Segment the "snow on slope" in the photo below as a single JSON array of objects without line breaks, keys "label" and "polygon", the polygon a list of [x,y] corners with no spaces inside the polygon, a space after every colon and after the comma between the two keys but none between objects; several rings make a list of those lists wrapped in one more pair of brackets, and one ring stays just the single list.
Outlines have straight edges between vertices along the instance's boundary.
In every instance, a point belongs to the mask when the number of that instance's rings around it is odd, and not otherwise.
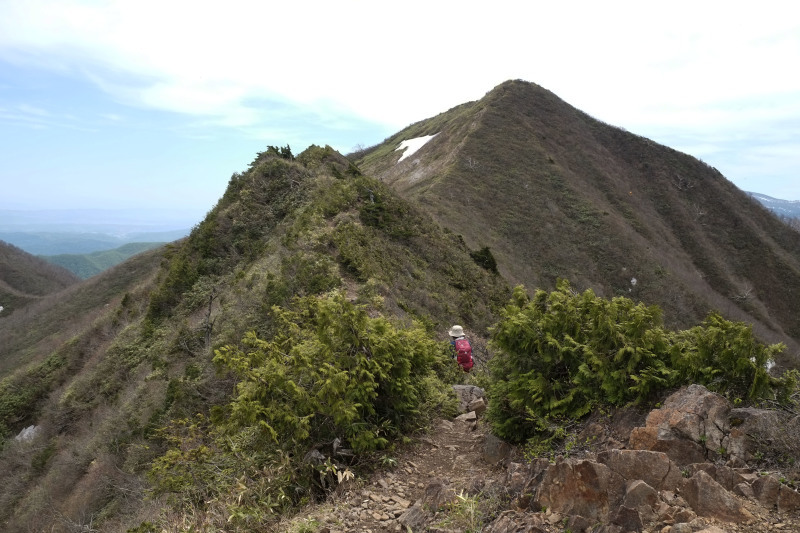
[{"label": "snow on slope", "polygon": [[406,150],[400,158],[399,157],[398,163],[409,157],[417,151],[431,139],[438,134],[429,135],[402,141],[395,151]]}]

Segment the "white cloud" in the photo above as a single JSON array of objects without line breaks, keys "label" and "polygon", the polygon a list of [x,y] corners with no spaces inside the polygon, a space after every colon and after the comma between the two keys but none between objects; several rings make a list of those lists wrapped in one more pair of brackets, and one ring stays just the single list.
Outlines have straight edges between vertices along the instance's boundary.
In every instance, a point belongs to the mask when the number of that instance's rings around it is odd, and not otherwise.
[{"label": "white cloud", "polygon": [[800,61],[800,22],[762,4],[758,9],[740,9],[735,2],[671,3],[669,7],[631,2],[548,4],[508,2],[424,2],[409,0],[401,6],[346,0],[341,2],[299,1],[278,4],[233,0],[224,4],[150,0],[97,2],[25,0],[6,0],[0,10],[0,54],[9,59],[44,62],[55,68],[89,72],[106,82],[104,89],[119,92],[143,105],[185,113],[222,116],[232,125],[255,120],[245,102],[255,98],[293,101],[305,105],[333,103],[344,110],[374,120],[400,126],[480,96],[504,79],[521,78],[540,83],[579,107],[586,106],[604,117],[648,115],[665,103],[678,102],[688,112],[720,100],[730,102],[778,91],[800,91],[800,79],[791,67]]},{"label": "white cloud", "polygon": [[180,0],[5,0],[0,3],[0,62],[53,71],[88,80],[122,103],[148,109],[165,110],[196,117],[199,123],[236,128],[255,136],[278,130],[282,139],[291,120],[305,120],[344,130],[358,118],[396,129],[481,96],[503,80],[520,78],[538,83],[573,105],[602,120],[640,134],[663,133],[661,139],[694,136],[691,144],[710,154],[756,130],[766,135],[788,117],[800,118],[800,78],[795,72],[800,60],[800,24],[791,3],[769,0],[758,3],[677,0],[667,4],[632,1],[548,3],[499,0],[492,2],[407,0],[401,4],[352,0],[298,0],[280,3],[240,0],[217,3]]}]

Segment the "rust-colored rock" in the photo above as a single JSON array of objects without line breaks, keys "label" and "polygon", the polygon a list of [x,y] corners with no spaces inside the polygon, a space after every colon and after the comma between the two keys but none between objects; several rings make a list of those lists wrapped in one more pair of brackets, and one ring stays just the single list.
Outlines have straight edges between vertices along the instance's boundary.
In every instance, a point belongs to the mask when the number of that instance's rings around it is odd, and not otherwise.
[{"label": "rust-colored rock", "polygon": [[580,461],[564,461],[551,466],[546,472],[534,498],[536,505],[550,509],[563,515],[579,515],[591,520],[606,521],[611,513],[616,511],[622,500],[624,484],[623,478],[601,463],[582,460]]},{"label": "rust-colored rock", "polygon": [[750,519],[752,515],[742,506],[740,502],[721,485],[714,480],[707,472],[701,470],[696,473],[684,483],[682,494],[691,508],[697,515],[729,522],[737,522]]},{"label": "rust-colored rock", "polygon": [[638,450],[611,450],[602,452],[597,455],[598,462],[603,463],[627,481],[640,480],[657,490],[675,490],[680,486],[682,479],[680,470],[676,464],[670,460],[666,453],[647,450],[636,449]]},{"label": "rust-colored rock", "polygon": [[800,493],[785,485],[781,485],[779,491],[777,506],[778,510],[782,512],[790,512],[800,509]]},{"label": "rust-colored rock", "polygon": [[612,524],[621,526],[625,532],[640,532],[643,526],[641,518],[637,510],[622,506],[621,506],[614,515],[612,519]]},{"label": "rust-colored rock", "polygon": [[630,448],[637,450],[645,450],[665,453],[673,462],[679,466],[706,461],[706,456],[703,446],[696,442],[680,438],[671,432],[668,428],[646,427],[644,428],[636,428],[632,431],[629,443]]},{"label": "rust-colored rock", "polygon": [[668,397],[662,408],[651,411],[647,418],[645,428],[635,428],[631,433],[629,444],[630,448],[664,452],[676,463],[681,466],[716,458],[720,449],[724,448],[729,430],[729,414],[732,406],[726,399],[700,385],[690,385],[679,390]]},{"label": "rust-colored rock", "polygon": [[634,509],[638,512],[642,520],[648,521],[656,519],[656,509],[658,508],[659,500],[658,492],[648,484],[641,480],[636,480],[628,483],[622,506],[627,508]]}]

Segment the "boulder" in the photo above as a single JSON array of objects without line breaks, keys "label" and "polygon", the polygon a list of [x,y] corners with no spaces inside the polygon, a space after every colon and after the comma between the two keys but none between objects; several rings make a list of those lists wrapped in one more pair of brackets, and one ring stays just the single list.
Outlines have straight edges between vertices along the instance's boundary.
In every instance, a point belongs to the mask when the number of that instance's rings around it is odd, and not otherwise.
[{"label": "boulder", "polygon": [[622,527],[623,531],[628,532],[640,532],[643,526],[641,518],[637,510],[622,506],[617,511],[612,519],[612,524],[618,525]]},{"label": "boulder", "polygon": [[[513,499],[521,495],[532,494],[535,489],[540,483],[551,463],[546,458],[537,458],[530,463],[524,464],[513,462],[509,463],[506,474],[505,486],[508,496]],[[520,508],[527,508],[527,505],[519,505]]]},{"label": "boulder", "polygon": [[422,500],[422,504],[424,508],[436,511],[442,508],[447,504],[455,499],[455,493],[447,480],[437,480],[432,481],[426,488]]},{"label": "boulder", "polygon": [[597,455],[597,461],[604,464],[627,481],[641,480],[651,487],[660,490],[676,490],[682,482],[682,478],[680,470],[676,464],[670,460],[666,453],[646,450],[636,449],[638,450],[611,450],[602,452]]},{"label": "boulder", "polygon": [[704,448],[700,444],[693,441],[681,439],[667,428],[649,427],[636,428],[632,431],[629,441],[630,448],[637,450],[647,450],[665,453],[674,463],[681,466],[706,460]]},{"label": "boulder", "polygon": [[635,509],[642,520],[649,521],[656,518],[656,514],[655,510],[658,508],[659,500],[658,492],[648,484],[641,480],[636,480],[628,483],[622,506],[631,509]]},{"label": "boulder", "polygon": [[500,438],[488,433],[484,440],[482,451],[482,456],[485,461],[490,464],[499,464],[507,460],[511,452],[511,446]]},{"label": "boulder", "polygon": [[750,499],[755,499],[755,495],[753,489],[750,484],[744,482],[735,486],[732,491],[735,494]]},{"label": "boulder", "polygon": [[690,477],[701,470],[706,472],[728,491],[732,491],[734,487],[741,483],[747,482],[747,478],[741,473],[730,467],[706,462],[688,465],[687,470]]},{"label": "boulder", "polygon": [[685,482],[681,492],[683,496],[693,511],[698,515],[728,522],[738,522],[751,519],[752,515],[742,506],[740,502],[721,485],[714,480],[707,472],[700,470]]},{"label": "boulder", "polygon": [[25,443],[33,441],[41,432],[41,427],[39,426],[31,425],[21,430],[19,434],[14,437],[15,442],[21,442]]},{"label": "boulder", "polygon": [[480,398],[485,398],[485,392],[482,388],[472,385],[453,385],[452,387],[459,401],[459,408],[458,406],[459,413],[465,413],[469,411],[468,407],[470,403]]},{"label": "boulder", "polygon": [[766,476],[761,476],[751,484],[755,499],[763,506],[771,509],[777,504],[780,487],[780,483],[778,479],[771,475]]},{"label": "boulder", "polygon": [[632,431],[629,443],[630,448],[664,452],[679,466],[701,462],[709,458],[715,458],[726,442],[729,431],[729,415],[732,405],[723,397],[699,385],[694,384],[683,388],[668,397],[661,408],[650,411],[644,428],[636,428]]},{"label": "boulder", "polygon": [[777,508],[779,511],[784,512],[794,511],[800,509],[800,494],[791,488],[783,484],[773,475],[761,476],[751,484],[753,496],[761,505],[769,509]]},{"label": "boulder", "polygon": [[781,512],[791,512],[800,509],[800,493],[786,485],[780,485],[779,494],[777,505],[778,510]]},{"label": "boulder", "polygon": [[737,408],[730,411],[730,418],[731,429],[727,440],[723,443],[731,457],[746,462],[752,460],[754,454],[758,452],[770,454],[796,456],[800,453],[800,417],[779,411],[750,408]]},{"label": "boulder", "polygon": [[421,501],[417,501],[413,506],[408,509],[398,518],[398,522],[407,529],[414,531],[420,530],[428,520],[427,514],[423,508]]},{"label": "boulder", "polygon": [[487,410],[487,406],[483,398],[478,398],[469,403],[466,409],[471,412],[475,412],[478,415],[480,415]]},{"label": "boulder", "polygon": [[612,512],[616,512],[623,498],[624,481],[620,475],[614,472],[605,465],[597,462],[585,460],[574,461],[570,460],[559,462],[549,467],[535,493],[533,502],[534,508],[545,508],[564,515],[579,515],[591,520],[607,522]]},{"label": "boulder", "polygon": [[469,423],[477,421],[477,415],[474,411],[470,411],[460,415],[455,418],[456,421],[463,422],[467,422]]}]

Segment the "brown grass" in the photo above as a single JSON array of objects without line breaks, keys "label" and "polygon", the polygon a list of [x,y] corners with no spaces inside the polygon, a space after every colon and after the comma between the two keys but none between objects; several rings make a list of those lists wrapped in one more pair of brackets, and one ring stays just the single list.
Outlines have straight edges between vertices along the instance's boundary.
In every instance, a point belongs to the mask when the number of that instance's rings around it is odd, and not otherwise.
[{"label": "brown grass", "polygon": [[439,132],[413,159],[396,164],[397,154],[377,147],[361,162],[365,172],[375,174],[415,201],[449,229],[463,236],[471,250],[490,246],[502,274],[512,282],[551,290],[558,278],[568,278],[576,289],[592,288],[605,297],[624,295],[663,307],[668,326],[687,327],[698,323],[710,310],[718,310],[731,319],[754,324],[755,331],[767,342],[784,342],[788,347],[782,365],[797,365],[800,343],[800,236],[702,161],[593,119],[535,84],[515,80],[499,85],[483,99],[413,125],[387,140],[387,148],[396,146],[401,140]]}]

